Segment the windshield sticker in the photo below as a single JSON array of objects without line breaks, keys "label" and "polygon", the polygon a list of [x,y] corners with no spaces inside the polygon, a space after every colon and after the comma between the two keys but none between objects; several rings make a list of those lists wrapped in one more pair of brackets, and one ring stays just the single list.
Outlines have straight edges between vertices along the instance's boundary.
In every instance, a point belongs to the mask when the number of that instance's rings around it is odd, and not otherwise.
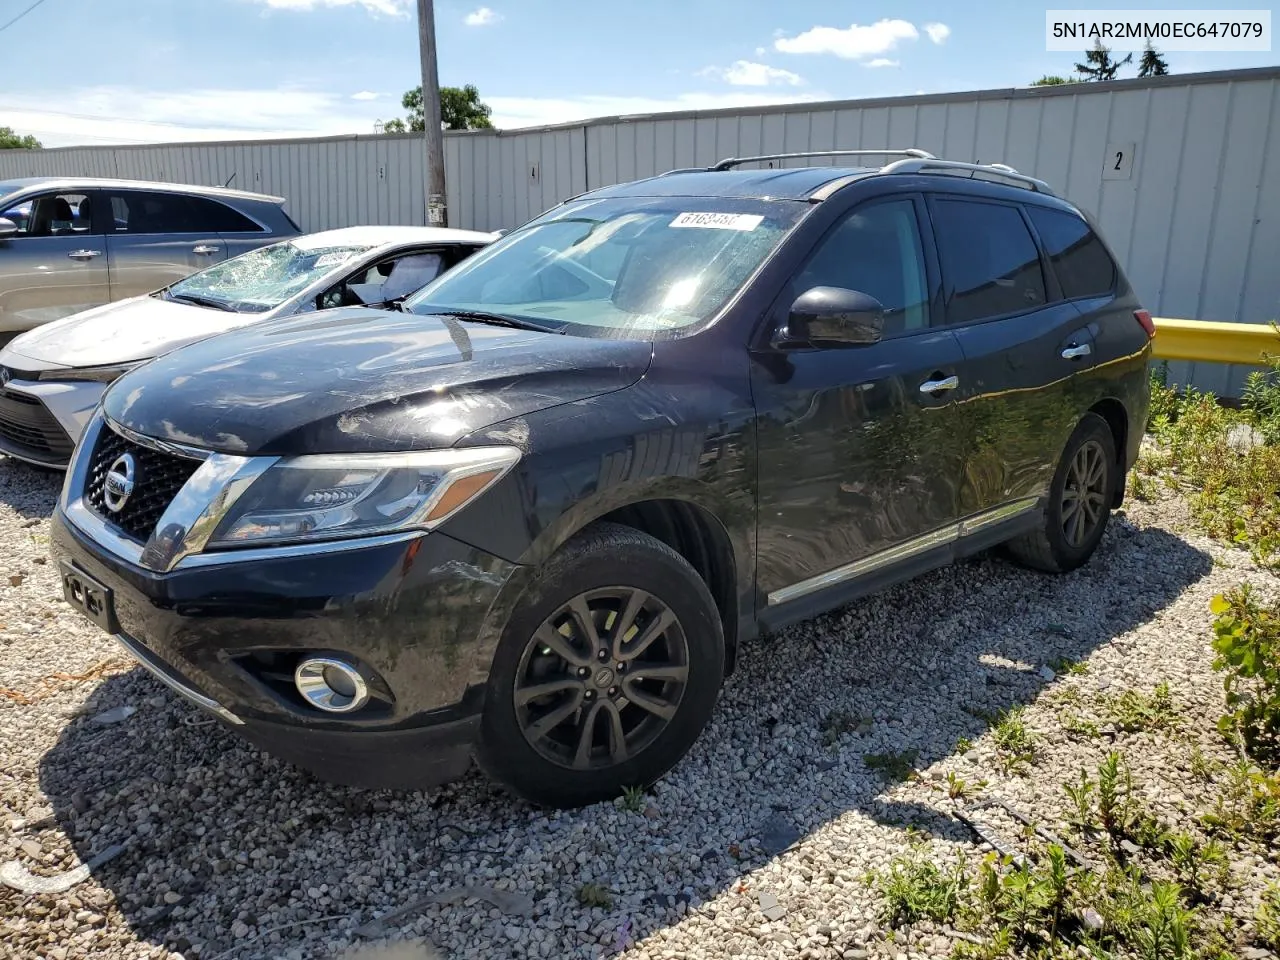
[{"label": "windshield sticker", "polygon": [[744,231],[754,231],[765,218],[761,215],[733,214],[705,212],[682,212],[668,226],[675,228],[705,228]]},{"label": "windshield sticker", "polygon": [[350,259],[353,254],[349,251],[341,251],[322,254],[315,262],[314,267],[317,269],[338,266]]}]

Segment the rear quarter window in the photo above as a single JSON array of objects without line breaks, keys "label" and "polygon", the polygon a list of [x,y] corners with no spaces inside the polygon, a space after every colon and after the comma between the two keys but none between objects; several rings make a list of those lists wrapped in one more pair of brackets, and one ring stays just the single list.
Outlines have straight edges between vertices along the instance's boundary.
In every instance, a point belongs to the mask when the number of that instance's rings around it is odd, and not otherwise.
[{"label": "rear quarter window", "polygon": [[1062,285],[1064,298],[1070,299],[1106,295],[1113,291],[1116,281],[1116,267],[1101,240],[1082,217],[1062,211],[1028,205],[1028,213],[1040,237],[1053,269]]},{"label": "rear quarter window", "polygon": [[1035,310],[1046,303],[1046,289],[1038,249],[1018,207],[1010,204],[939,198],[934,204],[933,219],[945,285],[948,322],[961,323]]}]

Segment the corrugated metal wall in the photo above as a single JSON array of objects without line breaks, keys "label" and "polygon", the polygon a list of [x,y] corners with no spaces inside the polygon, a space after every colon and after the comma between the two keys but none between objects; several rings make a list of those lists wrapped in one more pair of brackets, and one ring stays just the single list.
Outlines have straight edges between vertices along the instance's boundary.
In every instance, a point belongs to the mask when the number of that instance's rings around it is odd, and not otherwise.
[{"label": "corrugated metal wall", "polygon": [[[1280,69],[1267,68],[1145,80],[728,111],[617,118],[526,131],[450,133],[445,139],[449,210],[452,225],[484,229],[511,228],[583,190],[737,155],[833,148],[919,147],[951,159],[1004,162],[1042,179],[1096,215],[1142,298],[1159,315],[1263,323],[1280,316]],[[358,223],[422,223],[425,219],[422,142],[415,136],[356,136],[301,141],[0,151],[0,177],[46,174],[110,176],[215,184],[234,176],[233,186],[287,196],[294,215],[308,231]],[[1211,365],[1173,364],[1173,379],[1228,394],[1238,394],[1245,370]],[[1115,152],[1127,154],[1116,171]]]}]

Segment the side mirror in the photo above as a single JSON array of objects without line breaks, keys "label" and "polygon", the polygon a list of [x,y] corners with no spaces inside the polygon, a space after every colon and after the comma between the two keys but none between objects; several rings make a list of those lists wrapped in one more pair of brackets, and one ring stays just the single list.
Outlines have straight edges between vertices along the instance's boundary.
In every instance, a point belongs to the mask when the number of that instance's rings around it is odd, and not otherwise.
[{"label": "side mirror", "polygon": [[6,239],[16,235],[19,231],[18,225],[11,220],[6,218],[0,217],[0,239]]},{"label": "side mirror", "polygon": [[832,286],[817,286],[800,295],[792,305],[786,327],[774,341],[780,345],[847,346],[875,344],[882,338],[884,322],[884,307],[877,299],[861,292]]}]

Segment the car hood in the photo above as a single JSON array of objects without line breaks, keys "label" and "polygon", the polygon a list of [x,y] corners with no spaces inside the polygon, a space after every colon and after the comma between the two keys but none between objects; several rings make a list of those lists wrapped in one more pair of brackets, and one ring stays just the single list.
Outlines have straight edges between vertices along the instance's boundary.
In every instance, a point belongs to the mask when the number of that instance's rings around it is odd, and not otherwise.
[{"label": "car hood", "polygon": [[621,389],[640,379],[650,363],[652,348],[647,341],[584,338],[482,324],[447,316],[424,316],[353,307],[266,322],[197,343],[158,358],[117,380],[106,394],[103,409],[112,420],[144,435],[228,453],[290,455],[303,453],[388,451],[448,447],[472,431],[547,408]]},{"label": "car hood", "polygon": [[170,301],[150,296],[141,296],[99,306],[35,328],[14,339],[3,353],[14,355],[11,363],[0,355],[0,363],[25,369],[21,358],[37,361],[38,368],[100,366],[151,358],[196,340],[262,320],[263,314],[229,312]]}]

